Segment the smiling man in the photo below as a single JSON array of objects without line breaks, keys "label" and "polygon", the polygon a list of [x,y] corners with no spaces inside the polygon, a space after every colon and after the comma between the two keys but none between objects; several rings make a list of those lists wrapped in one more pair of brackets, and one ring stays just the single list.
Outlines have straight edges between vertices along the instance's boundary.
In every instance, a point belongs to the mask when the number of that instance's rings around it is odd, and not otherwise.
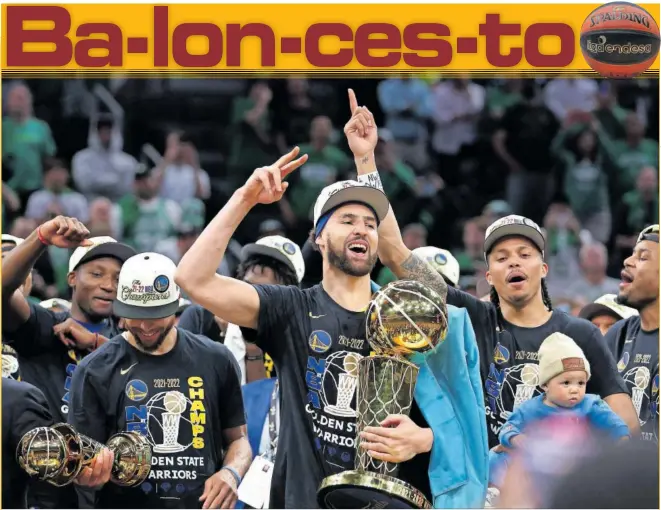
[{"label": "smiling man", "polygon": [[617,366],[630,392],[639,420],[644,440],[658,442],[659,430],[659,234],[659,225],[652,225],[643,230],[639,236],[632,255],[624,261],[624,268],[621,274],[621,281],[617,302],[637,310],[639,314],[618,322],[607,332],[606,341],[618,361]]},{"label": "smiling man", "polygon": [[[7,254],[2,263],[2,314],[3,342],[8,343],[18,354],[22,380],[32,384],[44,393],[51,413],[57,422],[66,422],[68,414],[71,378],[80,360],[89,352],[120,332],[119,327],[112,317],[112,304],[117,292],[117,281],[122,263],[136,253],[133,249],[108,237],[88,239],[89,233],[86,227],[75,218],[59,216],[42,224],[30,235]],[[76,248],[70,258],[68,281],[73,291],[71,312],[53,312],[27,300],[21,288],[36,262],[50,245],[66,248]],[[77,504],[73,487],[57,488],[41,482],[29,497],[29,502],[41,508],[75,508]]]}]

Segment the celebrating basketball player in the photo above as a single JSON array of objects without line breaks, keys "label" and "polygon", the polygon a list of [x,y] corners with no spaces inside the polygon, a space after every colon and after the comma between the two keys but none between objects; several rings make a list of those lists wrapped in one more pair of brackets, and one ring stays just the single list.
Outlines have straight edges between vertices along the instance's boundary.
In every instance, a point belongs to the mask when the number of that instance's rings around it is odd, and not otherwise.
[{"label": "celebrating basketball player", "polygon": [[625,260],[618,298],[619,303],[638,310],[639,315],[615,323],[606,335],[606,340],[618,362],[617,366],[631,394],[632,400],[640,422],[643,439],[658,442],[659,434],[659,225],[652,225],[643,230],[639,236],[632,255]]},{"label": "celebrating basketball player", "polygon": [[[242,187],[237,190],[183,258],[177,270],[177,282],[195,301],[225,320],[258,331],[256,343],[273,357],[278,373],[283,403],[279,441],[274,470],[270,503],[273,508],[317,508],[316,492],[324,476],[354,468],[356,428],[355,394],[357,381],[357,362],[371,351],[365,336],[365,312],[372,295],[370,274],[376,262],[380,239],[377,228],[390,221],[398,231],[394,215],[383,192],[365,183],[352,181],[340,182],[323,189],[314,207],[314,240],[323,257],[323,278],[321,284],[302,290],[293,286],[254,285],[217,275],[215,271],[236,228],[254,206],[278,201],[287,189],[286,176],[306,162],[307,156],[298,157],[300,149],[296,148],[272,165],[257,169]],[[374,120],[365,108],[355,108],[344,130],[358,166],[373,163],[377,135]],[[441,277],[404,247],[400,235],[401,249],[409,254],[410,277],[424,282],[443,282]]]},{"label": "celebrating basketball player", "polygon": [[73,377],[70,422],[78,431],[102,442],[119,431],[136,431],[147,437],[153,448],[152,466],[148,479],[138,487],[127,488],[108,483],[96,493],[96,508],[233,508],[237,498],[236,491],[252,459],[249,443],[246,437],[244,411],[237,364],[226,347],[221,344],[174,327],[181,292],[174,282],[175,265],[169,258],[153,253],[142,253],[127,260],[119,274],[119,292],[113,306],[114,314],[124,320],[127,332],[113,338],[82,361]]},{"label": "celebrating basketball player", "polygon": [[[8,253],[2,264],[2,314],[3,342],[7,342],[18,353],[21,379],[38,387],[46,396],[51,414],[59,422],[67,421],[70,393],[71,377],[80,359],[108,339],[121,331],[111,315],[112,301],[117,293],[117,277],[123,261],[135,254],[135,250],[108,237],[88,239],[89,232],[84,225],[74,218],[59,216],[44,223]],[[69,260],[68,282],[72,290],[72,310],[64,312],[53,312],[27,300],[21,289],[36,262],[50,246],[75,249]],[[77,497],[71,486],[60,488],[44,483],[38,483],[30,490],[29,503],[42,508],[68,508],[77,506]]]},{"label": "celebrating basketball player", "polygon": [[[593,376],[589,383],[588,392],[599,394],[625,422],[634,435],[639,428],[634,410],[624,384],[616,369],[614,361],[599,330],[589,322],[553,309],[544,280],[549,268],[544,262],[545,239],[540,228],[528,218],[512,215],[495,221],[486,231],[484,253],[488,264],[487,279],[491,286],[490,301],[480,300],[443,282],[442,294],[447,294],[447,304],[468,309],[480,351],[481,369],[484,385],[490,446],[498,445],[498,432],[516,406],[539,394],[537,353],[543,340],[554,332],[561,332],[574,339],[583,350],[593,370]],[[379,233],[379,256],[399,278],[410,279],[411,272],[406,266],[407,255],[398,250],[398,237],[382,226]],[[359,167],[359,172],[364,174],[376,172],[376,168]],[[384,435],[391,434],[384,430]]]}]

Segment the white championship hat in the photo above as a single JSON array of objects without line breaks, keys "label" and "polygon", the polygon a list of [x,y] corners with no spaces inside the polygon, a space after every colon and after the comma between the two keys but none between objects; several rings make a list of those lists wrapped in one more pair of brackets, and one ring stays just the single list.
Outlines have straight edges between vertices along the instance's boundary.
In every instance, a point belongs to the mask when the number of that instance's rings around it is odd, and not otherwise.
[{"label": "white championship hat", "polygon": [[544,256],[545,244],[545,240],[541,229],[535,222],[525,217],[517,215],[509,215],[494,222],[488,227],[485,234],[484,249],[485,256],[490,253],[494,245],[501,239],[512,236],[523,237],[531,241],[540,251]]},{"label": "white championship hat", "polygon": [[619,319],[626,319],[633,316],[639,315],[638,311],[632,308],[620,304],[616,302],[617,296],[614,294],[605,294],[593,302],[588,304],[582,308],[579,314],[579,317],[587,320],[591,320],[595,317],[602,315],[614,316]]},{"label": "white championship hat", "polygon": [[111,237],[107,236],[102,236],[88,239],[94,244],[87,246],[80,246],[74,251],[69,260],[69,272],[73,271],[79,266],[94,259],[106,257],[111,257],[117,259],[123,263],[131,257],[135,255],[136,251],[130,246],[120,243]]},{"label": "white championship hat", "polygon": [[305,264],[300,247],[287,238],[278,235],[266,236],[253,243],[247,245],[242,248],[241,255],[241,259],[244,260],[251,255],[262,255],[271,257],[285,264],[295,272],[298,282],[301,282],[305,273]]},{"label": "white championship hat", "polygon": [[2,234],[2,238],[1,241],[3,244],[6,243],[13,243],[15,247],[16,246],[20,245],[24,240],[24,239],[14,236],[7,234]]},{"label": "white championship hat", "polygon": [[457,288],[460,275],[460,267],[458,262],[454,256],[449,251],[430,246],[413,249],[412,253],[431,265],[434,269],[447,279]]},{"label": "white championship hat", "polygon": [[172,260],[160,254],[147,252],[133,256],[124,262],[120,272],[117,296],[113,304],[113,314],[120,318],[131,319],[159,319],[175,315],[180,305],[180,290],[174,281],[176,266]]},{"label": "white championship hat", "polygon": [[372,208],[376,214],[379,222],[385,218],[389,210],[390,204],[385,194],[380,190],[362,182],[350,180],[335,183],[324,188],[319,195],[314,207],[313,221],[315,228],[320,217],[330,210],[342,204],[351,202],[362,203]]}]

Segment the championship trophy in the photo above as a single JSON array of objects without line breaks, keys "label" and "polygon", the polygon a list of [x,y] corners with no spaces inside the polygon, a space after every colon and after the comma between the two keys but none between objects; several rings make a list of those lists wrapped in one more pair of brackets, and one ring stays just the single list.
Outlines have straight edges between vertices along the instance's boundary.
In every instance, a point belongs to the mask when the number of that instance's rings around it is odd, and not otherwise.
[{"label": "championship trophy", "polygon": [[[89,466],[102,449],[104,445],[84,435],[77,433],[70,424],[60,423],[50,427],[39,427],[31,430],[22,437],[17,448],[17,460],[21,468],[29,474],[58,487],[63,487],[74,481],[84,467]],[[115,454],[111,475],[111,482],[121,486],[130,487],[138,484],[145,480],[150,472],[152,452],[151,446],[145,437],[135,432],[121,432],[112,436],[106,446]]]},{"label": "championship trophy", "polygon": [[357,423],[356,453],[354,470],[332,475],[324,479],[318,491],[318,501],[321,507],[338,509],[353,508],[433,508],[422,492],[409,484],[396,478],[399,464],[374,459],[360,445],[360,433],[368,426],[378,426],[390,414],[410,415],[419,368],[405,357],[415,354],[425,352],[437,346],[446,337],[448,324],[447,309],[440,295],[425,285],[414,281],[396,281],[376,292],[367,311],[367,338],[375,354],[361,359],[358,368],[358,382],[356,403]]}]

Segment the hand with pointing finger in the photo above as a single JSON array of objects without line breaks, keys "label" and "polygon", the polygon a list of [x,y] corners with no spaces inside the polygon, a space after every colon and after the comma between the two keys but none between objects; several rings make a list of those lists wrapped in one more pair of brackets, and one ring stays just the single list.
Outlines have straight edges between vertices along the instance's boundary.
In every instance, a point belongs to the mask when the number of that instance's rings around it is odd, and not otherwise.
[{"label": "hand with pointing finger", "polygon": [[344,131],[350,148],[356,159],[373,153],[378,141],[377,127],[372,113],[365,106],[359,106],[353,89],[348,90],[351,115],[350,119],[344,127]]},{"label": "hand with pointing finger", "polygon": [[293,150],[283,156],[272,165],[256,169],[242,188],[243,198],[252,204],[268,204],[276,202],[281,199],[289,184],[284,181],[287,175],[301,166],[307,161],[308,156],[304,155],[295,159],[301,150],[297,146]]}]

